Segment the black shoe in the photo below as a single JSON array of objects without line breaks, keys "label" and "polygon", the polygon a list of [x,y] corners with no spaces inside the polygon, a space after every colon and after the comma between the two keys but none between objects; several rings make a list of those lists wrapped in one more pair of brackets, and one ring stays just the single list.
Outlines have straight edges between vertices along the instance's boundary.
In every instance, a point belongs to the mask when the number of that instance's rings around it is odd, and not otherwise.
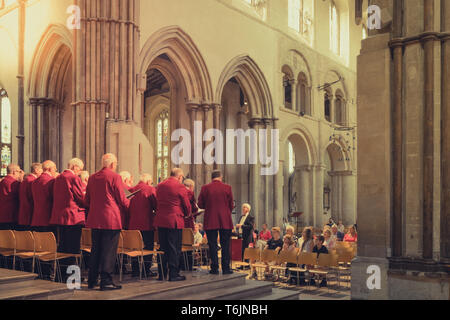
[{"label": "black shoe", "polygon": [[210,270],[209,273],[215,275],[219,275],[219,271],[217,270]]},{"label": "black shoe", "polygon": [[223,271],[222,274],[225,275],[230,275],[234,273],[232,270],[225,270],[227,271]]},{"label": "black shoe", "polygon": [[100,290],[103,291],[107,291],[118,290],[122,289],[122,287],[121,285],[117,285],[113,283],[109,283],[111,284],[100,285]]},{"label": "black shoe", "polygon": [[179,275],[177,276],[169,279],[170,282],[172,282],[185,281],[186,279],[186,277],[184,276]]},{"label": "black shoe", "polygon": [[88,289],[91,290],[96,289],[94,288],[99,286],[99,282],[98,281],[94,283],[88,283]]},{"label": "black shoe", "polygon": [[146,271],[147,278],[148,277],[154,277],[158,276],[158,274],[150,270]]}]

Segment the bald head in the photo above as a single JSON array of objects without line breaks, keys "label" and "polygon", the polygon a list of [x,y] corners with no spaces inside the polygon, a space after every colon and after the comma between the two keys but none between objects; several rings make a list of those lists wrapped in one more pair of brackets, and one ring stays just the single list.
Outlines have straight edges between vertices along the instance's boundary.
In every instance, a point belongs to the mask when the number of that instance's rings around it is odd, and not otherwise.
[{"label": "bald head", "polygon": [[112,171],[116,171],[117,167],[117,158],[114,154],[110,153],[106,154],[102,157],[102,164],[103,168],[108,168],[112,170]]}]

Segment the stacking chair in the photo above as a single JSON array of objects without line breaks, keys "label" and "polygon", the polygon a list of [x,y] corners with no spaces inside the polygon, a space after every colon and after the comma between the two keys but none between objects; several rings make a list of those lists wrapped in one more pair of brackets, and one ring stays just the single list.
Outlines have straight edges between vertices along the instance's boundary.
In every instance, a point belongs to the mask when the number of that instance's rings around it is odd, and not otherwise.
[{"label": "stacking chair", "polygon": [[15,239],[14,232],[10,230],[0,230],[0,254],[5,262],[2,267],[7,267],[7,258],[8,258],[12,257],[13,261],[13,266],[12,264],[13,271],[15,268],[15,259],[16,241]]},{"label": "stacking chair", "polygon": [[308,288],[309,288],[311,281],[311,274],[310,270],[311,270],[316,266],[317,262],[317,254],[315,253],[311,253],[301,252],[298,257],[298,264],[302,266],[306,266],[303,268],[299,268],[302,270],[298,272],[305,272],[305,283],[307,280]]},{"label": "stacking chair", "polygon": [[[126,256],[130,258],[137,258],[139,263],[140,280],[142,278],[142,271],[144,271],[145,278],[147,278],[146,272],[144,266],[144,256],[155,255],[160,255],[157,251],[144,250],[144,245],[142,235],[140,231],[135,230],[133,231],[124,230],[121,232],[122,238],[122,242],[121,247],[119,244],[120,255],[121,253],[120,276],[120,281],[122,281],[122,275],[123,257]],[[162,268],[162,262],[161,264],[161,270]]]},{"label": "stacking chair", "polygon": [[[258,248],[246,248],[244,252],[244,261],[240,262],[235,262],[235,266],[239,267],[240,266],[246,267],[250,267],[250,273],[253,265],[252,261],[260,261],[261,250]],[[245,260],[249,260],[249,263],[245,262]]]},{"label": "stacking chair", "polygon": [[[269,269],[269,263],[278,261],[277,260],[278,254],[278,252],[279,251],[266,249],[262,251],[261,256],[261,262],[254,263],[253,266],[256,270],[261,269],[265,271],[268,267]],[[259,275],[259,273],[257,270],[257,274]]]},{"label": "stacking chair", "polygon": [[57,252],[57,246],[56,239],[54,233],[50,232],[32,232],[35,240],[35,257],[37,261],[40,277],[42,277],[41,263],[49,263],[53,262],[54,273],[53,276],[53,280],[57,281],[58,275],[61,282],[62,278],[60,266],[60,260],[71,258],[75,258],[78,265],[80,264],[81,255],[77,254],[61,253]]},{"label": "stacking chair", "polygon": [[193,247],[194,243],[194,235],[192,229],[188,228],[184,228],[182,232],[182,251],[185,270],[188,270],[189,263],[188,258],[188,253],[191,252],[192,254],[192,265],[194,265],[194,254],[195,248]]},{"label": "stacking chair", "polygon": [[287,263],[288,263],[289,257],[289,252],[282,250],[281,250],[277,256],[276,265],[269,266],[269,269],[277,272],[277,281],[280,277],[280,273],[285,273],[287,269],[288,268],[284,265]]},{"label": "stacking chair", "polygon": [[35,264],[35,241],[33,233],[30,231],[14,231],[14,235],[16,240],[16,247],[15,251],[14,258],[15,259],[19,258],[21,271],[24,271],[23,264],[23,260],[27,260],[32,259],[32,271],[34,274]]},{"label": "stacking chair", "polygon": [[320,276],[324,277],[327,282],[328,292],[330,291],[330,287],[328,283],[328,279],[334,276],[334,277],[338,283],[338,287],[339,285],[339,278],[337,272],[335,268],[338,267],[338,260],[337,255],[331,254],[322,254],[324,253],[320,254],[317,260],[317,267],[309,271],[312,275]]},{"label": "stacking chair", "polygon": [[344,275],[348,277],[351,273],[351,270],[350,265],[355,255],[354,249],[352,248],[339,248],[341,249],[337,249],[337,253],[338,265],[336,269],[338,273],[339,282],[342,280],[341,276]]}]

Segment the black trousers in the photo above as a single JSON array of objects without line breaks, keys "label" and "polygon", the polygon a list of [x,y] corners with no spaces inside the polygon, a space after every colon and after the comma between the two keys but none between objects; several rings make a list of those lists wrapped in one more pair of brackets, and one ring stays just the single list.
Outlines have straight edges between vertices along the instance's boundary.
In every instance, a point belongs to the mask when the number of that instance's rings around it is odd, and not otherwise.
[{"label": "black trousers", "polygon": [[243,234],[242,251],[242,261],[244,261],[244,253],[246,248],[248,248],[250,243],[252,243],[251,239],[253,239],[247,234]]},{"label": "black trousers", "polygon": [[92,250],[90,258],[90,263],[88,282],[92,284],[96,282],[100,273],[101,283],[106,285],[112,283],[112,274],[114,270],[120,234],[121,230],[106,230],[92,229]]},{"label": "black trousers", "polygon": [[[154,248],[154,231],[141,231],[141,232],[143,238],[144,246],[144,250],[147,250],[152,251]],[[147,273],[151,270],[152,265],[152,261],[153,255],[148,255],[150,256],[144,256],[144,267]],[[139,266],[137,258],[133,258],[132,261],[132,270],[133,274],[139,274]]]},{"label": "black trousers", "polygon": [[15,230],[16,225],[12,223],[0,223],[0,230]]},{"label": "black trousers", "polygon": [[179,276],[179,267],[180,255],[182,240],[182,230],[162,228],[158,228],[158,232],[161,249],[164,253],[162,261],[164,274],[165,275],[169,274],[169,278],[173,278]]},{"label": "black trousers", "polygon": [[218,234],[220,237],[220,241],[222,257],[222,271],[230,271],[230,264],[231,260],[230,253],[230,242],[232,231],[230,230],[225,230],[222,229],[218,230],[210,230],[206,231],[208,242],[210,254],[211,262],[211,271],[219,271],[218,256],[218,245],[217,240]]},{"label": "black trousers", "polygon": [[83,226],[79,225],[74,226],[59,226],[59,238],[60,236],[59,242],[58,251],[63,253],[80,254],[80,246],[82,230]]}]

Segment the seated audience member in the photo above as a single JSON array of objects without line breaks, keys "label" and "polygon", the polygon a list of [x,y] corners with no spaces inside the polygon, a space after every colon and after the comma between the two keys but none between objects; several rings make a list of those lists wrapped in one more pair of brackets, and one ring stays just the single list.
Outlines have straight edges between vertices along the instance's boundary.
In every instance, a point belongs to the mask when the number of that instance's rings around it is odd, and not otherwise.
[{"label": "seated audience member", "polygon": [[348,233],[344,236],[344,241],[347,242],[357,242],[357,235],[356,228],[353,226],[351,226]]},{"label": "seated audience member", "polygon": [[259,234],[259,239],[257,242],[257,247],[263,249],[267,245],[267,241],[271,239],[271,234],[268,228],[267,224],[263,224],[262,227],[263,228],[261,232]]},{"label": "seated audience member", "polygon": [[283,246],[283,241],[281,238],[281,233],[280,228],[276,227],[275,227],[273,228],[272,229],[272,236],[270,240],[268,240],[266,245],[264,249],[275,250],[281,250]]},{"label": "seated audience member", "polygon": [[[317,253],[317,256],[318,258],[321,253],[324,254],[328,254],[328,250],[324,244],[325,240],[324,236],[319,236],[317,245],[313,247],[313,253]],[[324,287],[328,285],[327,284],[326,279],[322,279],[320,286],[320,287]],[[313,278],[311,281],[312,286],[313,285],[315,285],[315,281]]]},{"label": "seated audience member", "polygon": [[338,229],[337,225],[333,225],[331,229],[332,231],[332,236],[337,238],[335,239],[338,241],[343,241],[345,235],[343,234],[345,233],[340,232]]},{"label": "seated audience member", "polygon": [[206,234],[204,230],[203,229],[203,225],[202,223],[198,223],[199,228],[199,232],[201,233],[204,238]]},{"label": "seated audience member", "polygon": [[305,228],[303,231],[302,236],[303,242],[301,248],[300,246],[300,251],[306,253],[311,253],[313,249],[314,245],[314,242],[312,234],[312,230],[309,228]]},{"label": "seated audience member", "polygon": [[[283,244],[282,251],[292,251],[296,249],[296,241],[294,241],[293,236],[289,234],[286,234],[283,239]],[[296,267],[296,264],[291,263],[287,263],[286,266],[287,267],[286,272],[286,277],[288,277],[290,278],[289,279],[289,283],[291,284],[295,283],[294,273],[289,277],[289,273],[290,273],[289,268],[292,267]]]},{"label": "seated audience member", "polygon": [[336,246],[336,238],[332,236],[331,232],[332,231],[328,229],[324,231],[324,236],[325,242],[324,240],[324,245],[329,251],[333,250]]},{"label": "seated audience member", "polygon": [[335,224],[332,218],[330,218],[328,224],[325,225],[327,226],[331,227],[334,223]]},{"label": "seated audience member", "polygon": [[341,219],[338,223],[337,227],[338,231],[342,233],[343,234],[345,234],[345,227]]},{"label": "seated audience member", "polygon": [[202,244],[203,238],[203,237],[199,231],[199,225],[197,222],[194,226],[194,246],[200,246]]},{"label": "seated audience member", "polygon": [[286,235],[290,235],[292,239],[295,243],[295,248],[297,245],[298,239],[296,235],[294,233],[294,227],[292,226],[288,226],[286,229]]}]

